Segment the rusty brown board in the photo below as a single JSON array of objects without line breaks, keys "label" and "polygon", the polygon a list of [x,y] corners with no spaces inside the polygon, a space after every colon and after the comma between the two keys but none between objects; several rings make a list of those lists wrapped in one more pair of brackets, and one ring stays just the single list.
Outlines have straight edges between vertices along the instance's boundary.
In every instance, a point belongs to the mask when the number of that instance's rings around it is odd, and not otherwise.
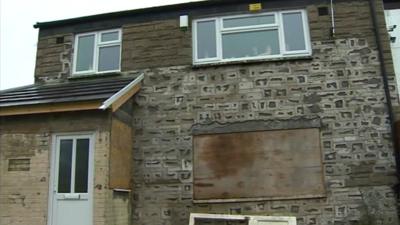
[{"label": "rusty brown board", "polygon": [[194,200],[223,199],[268,198],[301,198],[324,195],[323,175],[320,144],[320,133],[318,128],[302,129],[248,132],[223,134],[211,134],[194,136]]}]

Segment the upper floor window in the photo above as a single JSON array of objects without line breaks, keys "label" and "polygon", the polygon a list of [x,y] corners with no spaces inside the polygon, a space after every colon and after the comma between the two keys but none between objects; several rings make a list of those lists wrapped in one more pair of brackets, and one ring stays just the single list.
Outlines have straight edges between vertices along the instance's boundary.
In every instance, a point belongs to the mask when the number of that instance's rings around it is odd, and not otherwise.
[{"label": "upper floor window", "polygon": [[109,30],[105,31],[95,32],[80,34],[76,35],[75,40],[74,63],[73,70],[73,74],[77,75],[84,74],[114,72],[120,71],[121,45],[121,29],[116,29],[114,30]]},{"label": "upper floor window", "polygon": [[193,43],[194,49],[193,56],[195,64],[244,60],[279,58],[310,55],[311,51],[310,41],[307,17],[305,10],[288,11],[223,17],[200,19],[193,21]]}]

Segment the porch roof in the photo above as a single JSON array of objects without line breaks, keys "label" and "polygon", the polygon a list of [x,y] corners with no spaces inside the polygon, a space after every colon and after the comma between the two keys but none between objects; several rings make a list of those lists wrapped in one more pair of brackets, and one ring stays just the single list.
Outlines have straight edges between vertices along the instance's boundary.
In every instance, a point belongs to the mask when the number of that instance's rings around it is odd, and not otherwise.
[{"label": "porch roof", "polygon": [[[106,109],[110,107],[114,110],[131,97],[140,89],[140,82],[143,78],[143,75],[135,77],[124,77],[118,78],[112,77],[100,79],[83,80],[71,80],[65,83],[49,84],[36,84],[0,91],[0,116],[9,115],[31,114],[35,113],[65,111],[75,111],[81,108],[76,106],[85,103],[83,109]],[[117,104],[119,105],[114,105],[119,101],[124,101]],[[63,107],[58,109],[59,105]],[[85,104],[90,102],[91,104]]]}]

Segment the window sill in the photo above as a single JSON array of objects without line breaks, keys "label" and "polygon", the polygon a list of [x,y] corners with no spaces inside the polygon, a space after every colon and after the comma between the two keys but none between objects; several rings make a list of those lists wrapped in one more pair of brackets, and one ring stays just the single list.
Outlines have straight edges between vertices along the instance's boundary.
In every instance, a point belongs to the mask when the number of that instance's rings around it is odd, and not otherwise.
[{"label": "window sill", "polygon": [[67,78],[70,80],[86,79],[91,78],[100,78],[116,76],[120,76],[121,74],[121,72],[110,72],[106,73],[93,73],[87,74],[75,75],[71,75]]},{"label": "window sill", "polygon": [[292,196],[272,197],[268,197],[250,198],[222,199],[208,199],[200,200],[192,199],[193,203],[198,204],[211,203],[223,203],[242,202],[254,202],[261,201],[280,200],[288,200],[307,199],[318,199],[327,198],[326,194],[313,194],[311,195],[306,195]]},{"label": "window sill", "polygon": [[250,64],[268,62],[277,62],[284,61],[303,60],[312,60],[314,56],[310,55],[304,55],[300,56],[291,56],[275,58],[261,59],[256,59],[242,60],[232,61],[218,62],[202,63],[196,64],[195,62],[192,66],[192,68],[199,68],[216,66],[233,65]]}]

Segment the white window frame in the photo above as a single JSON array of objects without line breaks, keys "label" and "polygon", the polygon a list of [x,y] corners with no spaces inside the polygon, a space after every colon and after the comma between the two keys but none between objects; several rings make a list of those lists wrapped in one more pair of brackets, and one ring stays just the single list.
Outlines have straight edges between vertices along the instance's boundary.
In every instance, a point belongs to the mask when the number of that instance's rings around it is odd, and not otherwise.
[{"label": "white window frame", "polygon": [[260,221],[261,222],[287,222],[288,225],[295,225],[297,224],[296,217],[284,216],[261,216],[243,215],[239,215],[217,214],[210,214],[194,213],[190,213],[189,225],[195,225],[195,219],[212,219],[216,220],[237,221],[248,221],[248,225],[258,225]]},{"label": "white window frame", "polygon": [[[121,29],[112,29],[110,30],[104,30],[96,32],[81,33],[76,35],[75,36],[73,63],[73,75],[82,75],[97,74],[101,74],[115,72],[120,72],[121,70],[122,45],[122,33]],[[76,71],[77,59],[79,37],[90,36],[94,34],[94,41],[93,62],[93,68],[92,70],[80,71]],[[120,68],[116,70],[98,71],[99,61],[99,49],[102,47],[108,47],[110,46],[120,46],[119,52],[120,54],[119,67]],[[118,39],[112,41],[102,42],[101,39],[102,34],[106,33],[110,33],[111,32],[118,32]]]},{"label": "white window frame", "polygon": [[[192,20],[193,48],[193,64],[195,65],[212,63],[227,62],[254,60],[267,59],[286,58],[302,56],[308,56],[312,55],[312,51],[310,37],[308,21],[306,10],[302,9],[298,10],[292,10],[273,12],[253,14],[246,14],[233,16],[215,17]],[[260,31],[263,30],[278,30],[279,43],[280,53],[275,55],[256,56],[252,57],[246,57],[227,59],[223,59],[222,50],[222,35],[229,33],[255,31]],[[287,51],[286,49],[282,18],[283,14],[289,14],[292,13],[301,13],[303,25],[305,45],[305,50],[293,51]],[[212,58],[206,58],[200,59],[198,58],[197,25],[198,22],[204,22],[207,21],[215,21],[216,37],[216,57]],[[275,24],[270,24],[256,25],[243,27],[223,28],[223,20],[236,18],[249,17],[263,16],[266,15],[274,15],[275,19]]]}]

